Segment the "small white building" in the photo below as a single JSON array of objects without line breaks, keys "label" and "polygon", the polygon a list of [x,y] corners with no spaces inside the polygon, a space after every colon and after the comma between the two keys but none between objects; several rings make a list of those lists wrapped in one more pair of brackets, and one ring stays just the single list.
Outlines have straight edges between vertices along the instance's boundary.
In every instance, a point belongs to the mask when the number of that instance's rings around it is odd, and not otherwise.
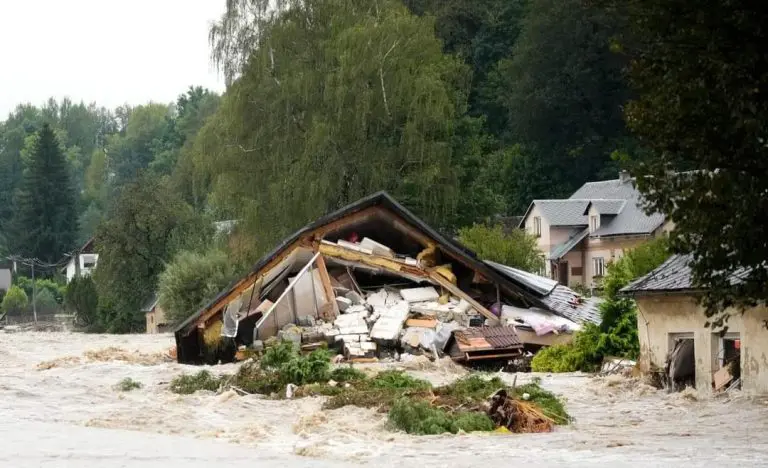
[{"label": "small white building", "polygon": [[90,275],[98,263],[99,254],[94,251],[94,238],[90,238],[79,250],[79,254],[70,258],[64,269],[67,283],[69,283],[77,274],[77,266],[76,262],[79,262],[80,275]]}]

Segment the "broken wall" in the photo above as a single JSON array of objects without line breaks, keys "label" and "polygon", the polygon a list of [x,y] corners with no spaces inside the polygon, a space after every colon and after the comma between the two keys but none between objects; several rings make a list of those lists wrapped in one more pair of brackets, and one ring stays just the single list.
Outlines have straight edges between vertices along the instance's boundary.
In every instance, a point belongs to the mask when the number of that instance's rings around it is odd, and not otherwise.
[{"label": "broken wall", "polygon": [[[637,297],[638,313],[638,334],[641,354],[639,364],[642,372],[648,372],[651,364],[664,369],[667,355],[671,350],[670,334],[693,333],[696,365],[696,389],[704,393],[711,391],[713,370],[718,366],[713,361],[715,357],[713,351],[717,346],[718,335],[710,328],[704,326],[707,321],[703,308],[696,303],[695,297],[688,295],[676,295],[672,296],[651,296]],[[741,368],[742,390],[754,394],[768,394],[768,330],[763,322],[768,319],[768,310],[764,307],[754,307],[746,310],[743,315],[735,310],[729,309],[731,316],[727,324],[729,333],[739,333],[741,341]]]}]

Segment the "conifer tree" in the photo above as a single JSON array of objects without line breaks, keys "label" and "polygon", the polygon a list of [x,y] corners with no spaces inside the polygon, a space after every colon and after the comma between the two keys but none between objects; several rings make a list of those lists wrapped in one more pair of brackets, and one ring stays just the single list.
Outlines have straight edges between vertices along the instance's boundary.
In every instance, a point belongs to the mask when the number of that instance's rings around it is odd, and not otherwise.
[{"label": "conifer tree", "polygon": [[77,232],[76,198],[70,183],[69,168],[54,132],[48,124],[44,124],[32,144],[32,149],[26,161],[21,186],[16,199],[12,233],[14,250],[18,254],[39,259],[46,262],[55,262],[73,247]]}]

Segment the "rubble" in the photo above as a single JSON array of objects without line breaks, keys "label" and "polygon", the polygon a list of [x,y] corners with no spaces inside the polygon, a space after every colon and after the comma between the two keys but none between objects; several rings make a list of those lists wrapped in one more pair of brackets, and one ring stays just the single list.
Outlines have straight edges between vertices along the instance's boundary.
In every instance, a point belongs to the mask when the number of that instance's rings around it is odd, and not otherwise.
[{"label": "rubble", "polygon": [[[296,233],[259,261],[250,273],[232,285],[177,328],[176,335],[179,362],[225,362],[231,358],[224,353],[245,347],[261,353],[273,341],[289,341],[305,352],[327,345],[349,360],[385,359],[402,352],[440,360],[452,338],[461,335],[458,346],[463,352],[448,352],[455,360],[486,359],[508,360],[521,355],[523,347],[530,343],[538,349],[554,336],[566,339],[581,326],[578,321],[584,314],[579,303],[559,304],[571,319],[565,318],[548,304],[556,302],[549,290],[543,292],[531,287],[531,274],[481,261],[464,247],[436,232],[385,194],[377,194],[321,219]],[[482,330],[481,336],[471,336],[474,330],[496,329],[496,333]],[[467,347],[466,339],[477,342]]]}]

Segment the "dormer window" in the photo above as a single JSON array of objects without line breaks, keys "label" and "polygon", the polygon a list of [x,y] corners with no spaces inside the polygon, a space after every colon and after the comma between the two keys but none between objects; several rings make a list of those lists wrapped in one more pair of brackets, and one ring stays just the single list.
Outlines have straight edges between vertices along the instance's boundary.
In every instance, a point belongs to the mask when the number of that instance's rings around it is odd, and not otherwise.
[{"label": "dormer window", "polygon": [[599,216],[597,215],[591,215],[589,219],[590,225],[590,232],[594,232],[598,229],[599,225]]},{"label": "dormer window", "polygon": [[535,237],[541,237],[541,218],[539,217],[534,217],[533,220],[533,232]]}]

